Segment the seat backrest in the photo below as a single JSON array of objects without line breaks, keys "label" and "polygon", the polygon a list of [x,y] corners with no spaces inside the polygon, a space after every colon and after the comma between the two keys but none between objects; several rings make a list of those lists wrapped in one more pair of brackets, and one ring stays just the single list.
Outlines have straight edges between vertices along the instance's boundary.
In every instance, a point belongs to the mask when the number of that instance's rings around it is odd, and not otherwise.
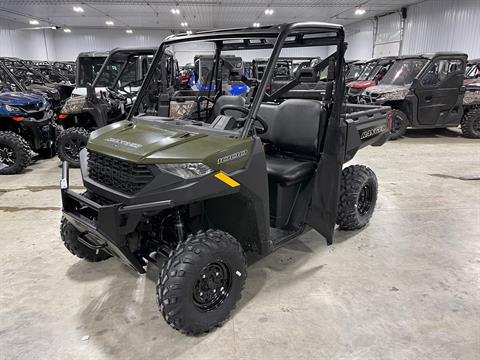
[{"label": "seat backrest", "polygon": [[[244,106],[245,104],[245,98],[239,95],[235,96],[231,95],[221,95],[216,101],[213,110],[213,119],[220,115],[220,111],[223,106],[229,104],[227,105]],[[226,114],[235,118],[239,118],[245,116],[244,114],[238,111],[226,111]]]},{"label": "seat backrest", "polygon": [[262,104],[259,110],[259,115],[267,122],[268,128],[267,133],[260,135],[263,139],[273,144],[282,151],[294,153],[300,155],[311,157],[315,157],[318,146],[318,139],[322,138],[327,119],[327,112],[321,101],[306,99],[288,99],[279,104],[274,104],[266,103]]}]

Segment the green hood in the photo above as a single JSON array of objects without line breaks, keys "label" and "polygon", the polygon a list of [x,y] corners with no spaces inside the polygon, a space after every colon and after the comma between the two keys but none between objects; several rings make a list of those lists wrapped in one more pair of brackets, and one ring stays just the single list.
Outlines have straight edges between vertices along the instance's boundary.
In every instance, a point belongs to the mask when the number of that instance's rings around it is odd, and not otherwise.
[{"label": "green hood", "polygon": [[[151,164],[168,163],[201,162],[217,170],[231,171],[244,166],[253,143],[252,139],[241,140],[229,138],[224,136],[215,136],[178,129],[178,130],[165,129],[158,125],[153,125],[142,123],[134,123],[126,121],[121,121],[102,128],[92,133],[87,146],[89,150],[135,163]],[[224,161],[223,157],[238,153],[241,152],[241,156],[234,156],[230,161]]]}]

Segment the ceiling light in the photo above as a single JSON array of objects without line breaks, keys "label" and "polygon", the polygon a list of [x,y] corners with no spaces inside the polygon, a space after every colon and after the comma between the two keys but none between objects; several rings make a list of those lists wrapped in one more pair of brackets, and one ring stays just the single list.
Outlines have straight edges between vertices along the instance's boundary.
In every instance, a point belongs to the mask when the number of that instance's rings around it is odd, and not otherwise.
[{"label": "ceiling light", "polygon": [[359,8],[355,10],[355,15],[362,15],[367,11],[364,9]]},{"label": "ceiling light", "polygon": [[129,29],[128,30],[127,28],[126,33],[131,34],[133,33],[133,30]]},{"label": "ceiling light", "polygon": [[107,22],[106,20],[106,25],[113,26],[114,24],[114,22],[110,20],[108,20]]},{"label": "ceiling light", "polygon": [[274,11],[273,9],[266,9],[265,11],[265,15],[273,15]]},{"label": "ceiling light", "polygon": [[67,28],[64,28],[63,32],[64,31],[66,33],[71,33],[71,29]]},{"label": "ceiling light", "polygon": [[38,25],[39,23],[39,21],[37,20],[31,20],[30,19],[29,24],[34,25]]},{"label": "ceiling light", "polygon": [[186,33],[188,35],[192,35],[193,32],[191,30],[187,30]]},{"label": "ceiling light", "polygon": [[171,13],[175,15],[179,15],[180,14],[180,10],[177,8],[172,8],[171,11]]},{"label": "ceiling light", "polygon": [[84,9],[82,7],[78,6],[74,6],[73,9],[75,12],[82,13],[84,12]]},{"label": "ceiling light", "polygon": [[183,27],[187,27],[188,25],[188,23],[186,22],[182,22],[181,25]]},{"label": "ceiling light", "polygon": [[258,27],[256,28],[260,27],[260,23],[256,22],[254,22],[253,25],[253,27]]}]

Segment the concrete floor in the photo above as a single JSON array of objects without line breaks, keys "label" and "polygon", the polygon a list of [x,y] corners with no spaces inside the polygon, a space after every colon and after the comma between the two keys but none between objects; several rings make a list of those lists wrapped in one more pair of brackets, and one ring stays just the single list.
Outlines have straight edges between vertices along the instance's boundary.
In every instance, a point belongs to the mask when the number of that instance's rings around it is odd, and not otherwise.
[{"label": "concrete floor", "polygon": [[[458,359],[467,360],[480,359],[480,180],[480,141],[461,138],[456,131],[416,131],[399,141],[361,151],[354,161],[370,166],[378,175],[380,190],[376,212],[369,226],[358,232],[337,232],[335,245],[328,247],[318,234],[311,231],[273,254],[251,264],[243,299],[231,319],[221,328],[206,336],[194,338],[181,335],[166,325],[158,312],[154,292],[156,269],[150,265],[148,277],[136,275],[115,259],[96,264],[81,261],[68,253],[59,239],[60,202],[58,186],[60,168],[58,159],[38,161],[24,175],[0,177],[0,359],[285,359]],[[79,190],[81,183],[76,170],[72,176]]]}]

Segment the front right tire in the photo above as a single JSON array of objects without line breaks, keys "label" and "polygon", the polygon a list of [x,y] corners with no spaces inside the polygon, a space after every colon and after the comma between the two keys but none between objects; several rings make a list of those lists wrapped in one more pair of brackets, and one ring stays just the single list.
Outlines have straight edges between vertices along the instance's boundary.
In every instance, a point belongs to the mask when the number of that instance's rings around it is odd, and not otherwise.
[{"label": "front right tire", "polygon": [[179,243],[175,250],[171,252],[169,257],[162,269],[157,286],[157,295],[160,311],[167,323],[175,329],[187,335],[197,335],[208,332],[222,325],[232,312],[241,296],[246,278],[246,261],[244,251],[236,239],[228,233],[218,230],[210,230],[188,236],[186,241]]},{"label": "front right tire", "polygon": [[62,218],[61,223],[60,230],[61,234],[61,238],[65,246],[69,252],[78,257],[87,261],[92,262],[97,262],[105,260],[112,256],[106,252],[102,250],[94,250],[88,247],[82,243],[78,240],[79,232],[66,218]]}]

